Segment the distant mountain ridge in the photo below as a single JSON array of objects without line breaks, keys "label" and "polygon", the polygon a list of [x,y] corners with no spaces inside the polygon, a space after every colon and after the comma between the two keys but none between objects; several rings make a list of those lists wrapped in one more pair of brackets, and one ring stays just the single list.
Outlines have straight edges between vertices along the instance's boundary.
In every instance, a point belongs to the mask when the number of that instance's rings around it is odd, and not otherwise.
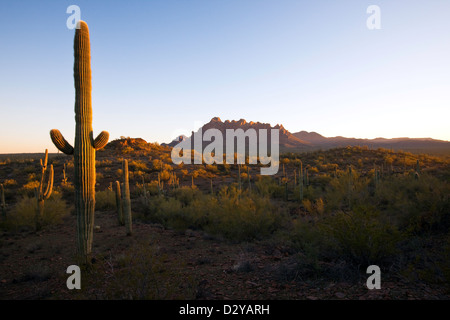
[{"label": "distant mountain ridge", "polygon": [[[251,128],[256,130],[263,129],[279,129],[280,152],[294,152],[311,151],[319,149],[326,149],[350,146],[367,146],[373,148],[382,148],[415,152],[450,154],[450,142],[446,141],[429,138],[411,138],[405,137],[388,139],[379,137],[374,139],[350,138],[340,136],[332,137],[326,137],[316,132],[311,132],[303,131],[292,133],[285,129],[281,123],[271,127],[270,123],[249,122],[244,119],[223,121],[218,117],[214,117],[207,123],[200,128],[204,131],[212,128],[220,130],[225,137],[225,129],[241,129],[245,131]],[[174,146],[182,139],[188,139],[192,138],[193,131],[190,137],[182,136],[178,137],[168,144],[161,144],[164,145]]]},{"label": "distant mountain ridge", "polygon": [[419,151],[421,150],[429,152],[450,152],[450,141],[439,140],[430,138],[412,138],[404,137],[387,139],[387,138],[364,139],[358,138],[348,138],[340,136],[332,137],[325,137],[315,132],[300,131],[292,134],[298,138],[308,142],[317,148],[318,147],[325,149],[350,146],[367,146],[375,148],[382,148],[409,151]]},{"label": "distant mountain ridge", "polygon": [[[222,134],[225,139],[227,129],[241,129],[245,132],[249,129],[255,129],[258,133],[260,129],[266,129],[268,134],[268,140],[270,140],[270,129],[279,129],[280,152],[293,150],[302,151],[312,150],[311,149],[310,143],[302,140],[296,137],[287,130],[281,125],[272,126],[268,123],[254,122],[252,121],[248,122],[244,119],[237,120],[229,120],[223,121],[218,117],[213,117],[211,121],[202,126],[200,129],[204,132],[210,129],[218,129]],[[181,141],[187,139],[192,139],[194,133],[193,131],[189,137],[183,136],[179,136],[167,145],[174,147],[176,145]],[[204,142],[203,146],[207,145],[211,142]]]}]

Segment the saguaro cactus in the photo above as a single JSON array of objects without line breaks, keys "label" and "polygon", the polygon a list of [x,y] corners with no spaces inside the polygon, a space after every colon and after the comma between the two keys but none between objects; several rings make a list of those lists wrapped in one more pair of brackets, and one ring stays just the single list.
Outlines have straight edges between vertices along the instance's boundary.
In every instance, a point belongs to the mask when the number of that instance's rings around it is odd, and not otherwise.
[{"label": "saguaro cactus", "polygon": [[50,167],[49,176],[46,189],[44,193],[44,180],[45,174],[47,170],[48,156],[48,151],[46,148],[45,152],[44,161],[40,158],[41,172],[41,177],[40,181],[39,188],[35,188],[35,195],[37,200],[36,221],[36,230],[41,230],[41,224],[42,218],[44,214],[44,206],[45,200],[48,200],[52,193],[54,173],[53,171],[53,167],[51,164]]},{"label": "saguaro cactus", "polygon": [[122,198],[123,208],[123,212],[127,234],[127,235],[131,235],[132,233],[132,222],[131,203],[130,198],[129,179],[128,164],[128,160],[124,159],[126,160],[123,160],[123,191]]},{"label": "saguaro cactus", "polygon": [[124,225],[125,224],[124,220],[123,211],[122,198],[121,194],[121,190],[119,181],[116,181],[115,184],[116,205],[116,206],[118,217],[118,221],[120,225]]},{"label": "saguaro cactus", "polygon": [[309,184],[309,178],[308,167],[306,167],[305,170],[305,184],[308,188]]},{"label": "saguaro cactus", "polygon": [[148,203],[148,200],[146,187],[145,180],[144,176],[141,176],[142,181],[143,195],[145,205],[149,204]]},{"label": "saguaro cactus", "polygon": [[65,140],[59,130],[54,129],[50,131],[51,138],[56,147],[61,151],[66,154],[74,156],[74,163],[75,209],[77,217],[77,245],[78,255],[81,263],[89,263],[92,249],[95,204],[95,185],[96,181],[95,160],[95,152],[103,147],[107,144],[109,137],[109,133],[103,130],[94,141],[93,137],[92,120],[91,75],[90,60],[90,49],[89,30],[87,25],[84,21],[80,21],[75,33],[74,44],[74,72],[75,94],[75,119],[76,123],[75,134],[75,146],[73,147]]},{"label": "saguaro cactus", "polygon": [[66,168],[66,164],[64,162],[63,169],[63,177],[62,182],[64,185],[67,184]]},{"label": "saguaro cactus", "polygon": [[301,160],[299,159],[300,164],[299,165],[299,184],[303,184],[303,164]]}]

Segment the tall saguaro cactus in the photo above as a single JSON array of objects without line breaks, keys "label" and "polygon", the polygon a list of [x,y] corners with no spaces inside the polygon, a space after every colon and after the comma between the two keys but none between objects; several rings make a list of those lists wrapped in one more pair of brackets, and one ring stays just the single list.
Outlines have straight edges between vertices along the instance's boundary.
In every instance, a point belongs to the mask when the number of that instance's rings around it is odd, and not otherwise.
[{"label": "tall saguaro cactus", "polygon": [[121,190],[119,181],[116,181],[115,184],[116,203],[116,207],[118,216],[118,221],[120,225],[124,225],[125,224],[123,214],[123,208],[122,201]]},{"label": "tall saguaro cactus", "polygon": [[122,193],[123,212],[127,234],[127,235],[131,235],[132,233],[132,220],[131,205],[130,196],[129,181],[128,160],[124,159],[123,162],[123,195]]},{"label": "tall saguaro cactus", "polygon": [[44,161],[40,158],[41,172],[41,177],[40,181],[39,188],[35,188],[35,195],[37,200],[36,223],[36,230],[41,230],[41,224],[42,218],[44,214],[44,206],[45,200],[48,200],[52,193],[53,184],[54,176],[53,165],[50,165],[49,175],[46,189],[44,190],[44,182],[45,174],[47,170],[48,156],[48,151],[46,148],[45,152]]},{"label": "tall saguaro cactus", "polygon": [[92,250],[94,220],[95,200],[95,185],[96,181],[95,160],[95,152],[103,147],[107,144],[109,137],[109,133],[103,130],[94,141],[93,137],[92,120],[91,75],[90,60],[90,45],[88,25],[84,21],[80,21],[75,32],[74,45],[74,72],[75,94],[75,119],[76,123],[75,134],[75,146],[73,147],[65,140],[59,130],[54,129],[50,131],[51,138],[56,147],[61,151],[66,154],[74,156],[74,163],[75,209],[77,217],[77,245],[78,255],[81,263],[89,263]]}]

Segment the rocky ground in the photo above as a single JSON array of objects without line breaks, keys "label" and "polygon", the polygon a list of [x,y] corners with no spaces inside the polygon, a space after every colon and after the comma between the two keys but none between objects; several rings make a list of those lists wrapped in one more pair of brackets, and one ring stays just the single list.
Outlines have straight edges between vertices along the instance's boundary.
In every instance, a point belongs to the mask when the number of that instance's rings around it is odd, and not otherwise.
[{"label": "rocky ground", "polygon": [[186,299],[194,300],[253,299],[312,300],[346,299],[353,300],[394,300],[417,299],[422,300],[449,299],[449,294],[442,288],[383,275],[381,290],[367,290],[364,274],[351,281],[333,281],[329,279],[309,278],[302,276],[298,261],[301,257],[286,248],[267,242],[259,242],[235,244],[200,232],[188,230],[182,233],[165,229],[159,225],[134,222],[133,236],[127,236],[124,227],[119,226],[114,212],[98,212],[96,216],[96,229],[94,237],[94,256],[92,268],[82,270],[82,290],[67,290],[66,281],[69,276],[66,272],[68,266],[75,264],[75,217],[71,215],[66,217],[61,225],[49,227],[40,232],[26,231],[15,233],[4,233],[0,235],[0,298],[4,300],[43,299]]}]

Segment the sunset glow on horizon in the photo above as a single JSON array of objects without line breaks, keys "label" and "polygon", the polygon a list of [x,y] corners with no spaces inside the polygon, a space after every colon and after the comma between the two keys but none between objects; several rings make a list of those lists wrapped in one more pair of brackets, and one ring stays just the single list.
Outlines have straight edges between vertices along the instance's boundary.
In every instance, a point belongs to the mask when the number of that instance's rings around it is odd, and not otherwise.
[{"label": "sunset glow on horizon", "polygon": [[[73,41],[74,31],[67,28],[67,6],[76,5],[81,9],[81,19],[88,23],[91,43],[93,125],[95,137],[103,130],[109,131],[111,141],[125,135],[150,142],[169,143],[179,134],[188,134],[214,118],[281,124],[290,132],[313,131],[327,137],[341,136],[351,138],[429,138],[450,141],[449,121],[450,117],[450,41],[449,1],[361,1],[357,0],[340,2],[283,0],[169,1],[53,1],[2,1],[0,68],[0,104],[1,110],[0,153],[56,152],[49,135],[50,129],[59,128],[68,141],[73,141],[75,128],[74,117]],[[381,29],[369,30],[366,24],[370,4],[380,6]]]}]

